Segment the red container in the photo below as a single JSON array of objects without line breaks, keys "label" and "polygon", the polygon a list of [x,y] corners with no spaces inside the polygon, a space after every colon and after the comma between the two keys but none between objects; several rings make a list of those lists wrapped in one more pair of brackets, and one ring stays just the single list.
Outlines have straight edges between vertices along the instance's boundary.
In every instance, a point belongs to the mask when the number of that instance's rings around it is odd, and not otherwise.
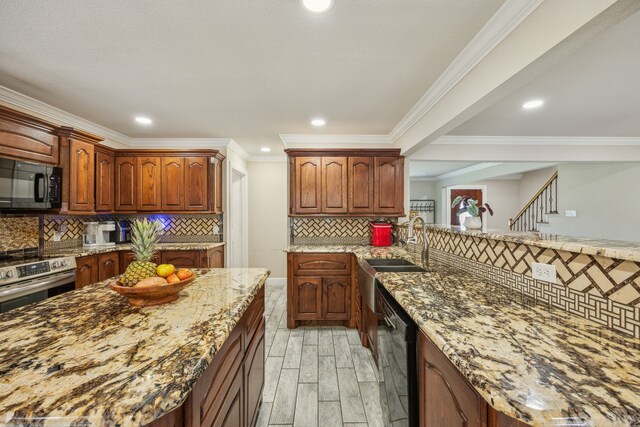
[{"label": "red container", "polygon": [[378,222],[370,222],[369,228],[370,230],[370,244],[377,247],[384,246],[391,246],[392,234],[392,225],[388,223]]}]

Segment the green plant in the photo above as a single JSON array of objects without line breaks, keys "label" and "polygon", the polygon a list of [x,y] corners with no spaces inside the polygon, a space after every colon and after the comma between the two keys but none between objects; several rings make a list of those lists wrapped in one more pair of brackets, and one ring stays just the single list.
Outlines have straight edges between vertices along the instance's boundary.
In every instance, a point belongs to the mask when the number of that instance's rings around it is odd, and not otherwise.
[{"label": "green plant", "polygon": [[491,215],[493,215],[493,211],[487,202],[482,205],[478,205],[478,201],[470,197],[471,196],[457,196],[452,203],[451,208],[453,208],[460,204],[460,207],[457,213],[459,215],[466,212],[472,216],[477,217],[482,213],[487,212]]}]

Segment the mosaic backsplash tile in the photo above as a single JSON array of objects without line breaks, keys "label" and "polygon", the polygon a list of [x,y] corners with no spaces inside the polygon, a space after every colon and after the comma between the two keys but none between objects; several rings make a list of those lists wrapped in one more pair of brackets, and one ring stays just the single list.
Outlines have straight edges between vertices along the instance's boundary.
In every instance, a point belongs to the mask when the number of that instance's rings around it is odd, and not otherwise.
[{"label": "mosaic backsplash tile", "polygon": [[37,248],[39,245],[39,216],[26,216],[24,217],[0,217],[0,252],[26,249],[31,248]]},{"label": "mosaic backsplash tile", "polygon": [[[161,236],[212,236],[222,233],[222,216],[218,215],[186,214],[176,214],[172,215],[162,214],[155,214],[150,215],[138,214],[122,216],[120,215],[102,216],[62,216],[46,215],[44,218],[44,242],[53,241],[55,231],[60,229],[62,234],[60,240],[73,240],[82,238],[83,230],[83,222],[91,221],[112,220],[126,220],[131,221],[137,218],[148,218],[154,220],[159,220],[162,224]],[[217,227],[219,233],[214,233],[214,227]]]},{"label": "mosaic backsplash tile", "polygon": [[396,219],[384,218],[293,218],[290,220],[291,230],[291,243],[296,244],[364,244],[368,242],[369,238],[369,223],[372,221],[394,223]]}]

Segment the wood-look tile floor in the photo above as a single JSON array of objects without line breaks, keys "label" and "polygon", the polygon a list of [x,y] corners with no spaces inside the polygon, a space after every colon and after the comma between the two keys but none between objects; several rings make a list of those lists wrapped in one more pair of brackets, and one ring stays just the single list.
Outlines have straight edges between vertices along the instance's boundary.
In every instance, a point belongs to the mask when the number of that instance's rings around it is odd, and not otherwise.
[{"label": "wood-look tile floor", "polygon": [[292,331],[286,328],[286,286],[269,284],[265,290],[266,344],[265,349],[266,361],[264,391],[257,426],[282,425],[311,427],[354,426],[383,426],[378,386],[376,366],[370,351],[362,347],[356,330],[339,327],[302,327]]}]

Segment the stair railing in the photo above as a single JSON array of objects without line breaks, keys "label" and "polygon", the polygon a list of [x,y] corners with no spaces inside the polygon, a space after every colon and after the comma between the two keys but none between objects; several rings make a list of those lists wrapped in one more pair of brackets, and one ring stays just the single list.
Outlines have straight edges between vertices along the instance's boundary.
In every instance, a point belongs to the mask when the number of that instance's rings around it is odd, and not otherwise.
[{"label": "stair railing", "polygon": [[558,172],[556,171],[542,187],[530,200],[520,212],[513,218],[509,220],[509,229],[515,231],[538,231],[538,224],[548,224],[547,214],[557,214],[557,192]]}]

